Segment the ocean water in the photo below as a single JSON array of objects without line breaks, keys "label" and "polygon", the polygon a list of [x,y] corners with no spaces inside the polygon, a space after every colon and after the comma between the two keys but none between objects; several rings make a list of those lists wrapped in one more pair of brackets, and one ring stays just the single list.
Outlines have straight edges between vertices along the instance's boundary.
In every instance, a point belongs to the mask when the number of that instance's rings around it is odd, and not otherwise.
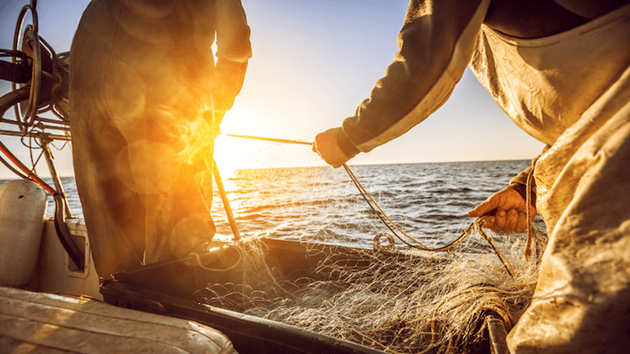
[{"label": "ocean water", "polygon": [[[278,168],[239,170],[223,181],[241,235],[255,235],[294,240],[323,242],[371,248],[375,234],[388,231],[363,199],[343,168],[334,169],[329,167],[302,167],[298,168]],[[377,201],[386,214],[406,233],[431,246],[439,246],[455,238],[475,220],[466,213],[491,195],[505,187],[511,178],[530,165],[530,160],[500,161],[375,165],[356,165],[350,167],[361,183]],[[231,232],[221,200],[215,188],[212,210],[219,237],[231,238]],[[63,178],[62,182],[74,216],[82,216],[80,201],[73,178]],[[54,203],[49,200],[48,213],[54,213]]]}]

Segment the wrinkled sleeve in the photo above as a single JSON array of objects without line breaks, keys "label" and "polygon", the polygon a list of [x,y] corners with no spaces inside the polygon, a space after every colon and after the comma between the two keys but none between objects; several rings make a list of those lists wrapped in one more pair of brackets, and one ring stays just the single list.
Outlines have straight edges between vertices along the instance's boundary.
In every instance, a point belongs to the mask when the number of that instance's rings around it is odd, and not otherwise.
[{"label": "wrinkled sleeve", "polygon": [[[524,200],[528,199],[527,198],[528,187],[527,184],[528,179],[533,170],[533,166],[530,166],[511,179],[508,187],[513,189],[519,193]],[[532,179],[532,188],[533,189],[529,190],[531,198],[530,201],[535,207],[536,193],[535,188],[535,184]]]},{"label": "wrinkled sleeve", "polygon": [[231,108],[235,99],[242,87],[248,62],[252,55],[250,39],[250,29],[247,23],[246,17],[240,0],[224,0],[219,2],[217,14],[217,55],[216,72],[217,84],[215,96],[215,109],[219,111],[225,111]]},{"label": "wrinkled sleeve", "polygon": [[488,8],[490,0],[425,0],[411,0],[404,23],[398,38],[399,51],[387,69],[384,77],[377,82],[370,95],[357,109],[354,116],[345,119],[337,137],[339,145],[346,155],[353,156],[360,152],[367,152],[400,136],[425,119],[447,100],[456,84],[461,78],[472,56],[478,34]]}]

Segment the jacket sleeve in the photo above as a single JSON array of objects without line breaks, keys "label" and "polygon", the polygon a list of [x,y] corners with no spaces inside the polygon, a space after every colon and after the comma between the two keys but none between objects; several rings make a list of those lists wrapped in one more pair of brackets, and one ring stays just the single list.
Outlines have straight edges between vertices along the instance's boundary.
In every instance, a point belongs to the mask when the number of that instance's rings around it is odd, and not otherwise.
[{"label": "jacket sleeve", "polygon": [[350,158],[360,152],[367,152],[400,136],[425,119],[442,105],[449,97],[455,85],[461,78],[472,56],[478,34],[488,8],[490,0],[411,0],[404,23],[398,38],[399,51],[387,69],[384,77],[378,80],[369,98],[362,102],[357,109],[354,116],[345,119],[336,137],[340,147]]},{"label": "jacket sleeve", "polygon": [[[550,149],[551,147],[550,145],[546,145],[541,154],[532,160],[531,166],[530,166],[511,179],[508,187],[510,187],[517,191],[524,199],[526,199],[528,188],[528,180],[531,174],[533,174],[535,169],[536,164],[540,156]],[[536,185],[535,178],[532,178],[529,192],[531,197],[532,205],[535,207],[537,190]]]},{"label": "jacket sleeve", "polygon": [[240,0],[223,0],[219,2],[217,12],[217,59],[215,71],[217,85],[215,89],[215,110],[220,111],[225,111],[231,108],[235,99],[242,87],[248,62],[252,55],[250,39],[250,29],[247,23],[245,13],[242,7]]}]

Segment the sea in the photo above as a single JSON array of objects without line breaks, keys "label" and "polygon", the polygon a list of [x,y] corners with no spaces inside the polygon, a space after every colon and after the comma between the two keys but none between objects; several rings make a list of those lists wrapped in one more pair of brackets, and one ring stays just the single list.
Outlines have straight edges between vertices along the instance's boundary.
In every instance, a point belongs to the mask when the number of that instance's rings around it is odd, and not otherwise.
[{"label": "sea", "polygon": [[[381,233],[391,233],[366,202],[344,169],[320,166],[313,167],[269,168],[236,170],[222,181],[241,236],[259,236],[292,240],[320,242],[367,248],[372,247],[375,236]],[[459,162],[370,165],[351,165],[349,168],[386,214],[403,232],[432,247],[444,245],[458,236],[475,220],[466,213],[491,195],[505,187],[511,178],[530,165],[530,160],[505,161]],[[212,214],[217,227],[217,238],[233,238],[224,207],[215,186]],[[74,177],[64,177],[62,181],[73,215],[79,217],[83,215]],[[54,202],[50,198],[47,213],[54,214]],[[403,245],[397,240],[397,248]]]}]

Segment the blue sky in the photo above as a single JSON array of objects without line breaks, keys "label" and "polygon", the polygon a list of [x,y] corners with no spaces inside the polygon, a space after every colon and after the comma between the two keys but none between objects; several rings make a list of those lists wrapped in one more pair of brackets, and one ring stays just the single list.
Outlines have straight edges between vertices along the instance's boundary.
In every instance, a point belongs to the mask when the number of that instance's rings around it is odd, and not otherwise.
[{"label": "blue sky", "polygon": [[[376,80],[382,76],[397,50],[396,41],[409,2],[405,0],[323,0],[313,1],[289,0],[242,0],[252,32],[253,55],[243,89],[232,111],[227,114],[221,128],[222,132],[312,141],[316,133],[341,124],[345,117],[352,115],[359,103],[368,96]],[[368,153],[357,156],[351,163],[390,163],[529,159],[539,154],[543,145],[522,132],[499,108],[468,69],[448,102],[429,118],[402,137]],[[280,146],[221,137],[217,143],[217,158],[219,165],[230,164],[230,168],[249,167],[268,167],[322,164],[308,146]],[[89,1],[38,0],[38,9],[41,35],[59,52],[68,50],[81,14]],[[0,48],[10,49],[16,19],[20,9],[28,1],[0,0]],[[70,152],[68,148],[56,153],[58,168],[65,175],[71,174]],[[0,177],[11,174],[0,165]],[[3,82],[0,88],[4,94],[9,86]],[[1,138],[12,146],[20,145],[8,141],[15,138]]]}]

